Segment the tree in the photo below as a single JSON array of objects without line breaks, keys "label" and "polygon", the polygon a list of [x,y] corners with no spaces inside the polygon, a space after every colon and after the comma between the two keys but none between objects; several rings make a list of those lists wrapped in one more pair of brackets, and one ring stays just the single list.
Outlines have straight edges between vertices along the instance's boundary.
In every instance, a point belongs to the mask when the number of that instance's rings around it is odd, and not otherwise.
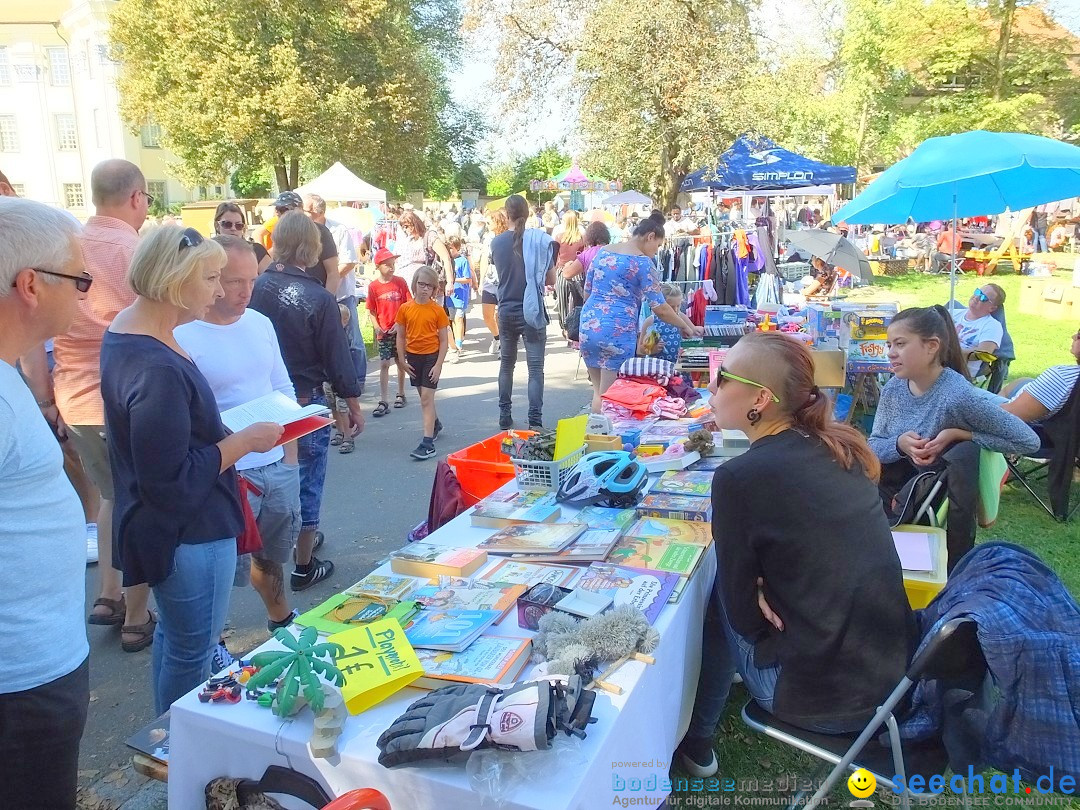
[{"label": "tree", "polygon": [[411,0],[392,4],[384,0],[235,0],[224,4],[172,2],[168,0],[119,0],[110,27],[114,56],[119,62],[121,114],[135,125],[151,116],[163,128],[162,143],[180,157],[179,176],[192,184],[226,176],[233,167],[248,164],[271,166],[280,189],[296,187],[301,167],[306,161],[325,167],[338,158],[374,181],[392,187],[422,182],[429,170],[429,148],[444,130],[440,118],[450,98],[445,90],[444,65],[455,56],[456,0]]}]

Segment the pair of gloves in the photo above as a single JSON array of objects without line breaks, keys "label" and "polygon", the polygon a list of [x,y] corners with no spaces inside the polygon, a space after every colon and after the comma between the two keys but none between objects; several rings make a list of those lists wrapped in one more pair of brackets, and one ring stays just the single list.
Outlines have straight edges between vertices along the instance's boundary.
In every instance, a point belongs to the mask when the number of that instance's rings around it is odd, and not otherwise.
[{"label": "pair of gloves", "polygon": [[491,747],[517,751],[547,750],[558,730],[584,738],[584,728],[596,719],[590,717],[596,692],[582,688],[581,678],[575,675],[565,679],[525,681],[507,686],[468,684],[454,685],[435,690],[412,704],[378,739],[379,763],[389,768],[425,760],[460,761],[468,758],[473,750]]}]

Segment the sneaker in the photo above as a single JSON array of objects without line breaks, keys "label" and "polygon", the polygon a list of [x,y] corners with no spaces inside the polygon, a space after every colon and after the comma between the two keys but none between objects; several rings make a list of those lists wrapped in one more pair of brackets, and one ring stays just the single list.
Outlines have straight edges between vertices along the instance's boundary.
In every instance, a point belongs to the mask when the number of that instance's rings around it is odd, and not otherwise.
[{"label": "sneaker", "polygon": [[698,778],[707,778],[716,774],[718,770],[718,762],[710,739],[688,736],[683,738],[676,752],[679,756],[681,766],[692,776]]},{"label": "sneaker", "polygon": [[292,624],[299,615],[297,610],[293,609],[290,613],[284,620],[277,622],[268,619],[267,623],[268,631],[272,634],[278,629],[285,628]]},{"label": "sneaker", "polygon": [[500,342],[499,338],[494,338],[491,342],[489,349],[489,354],[496,356],[500,355]]},{"label": "sneaker", "polygon": [[529,430],[534,431],[543,431],[544,427],[541,422],[537,421],[529,421]]},{"label": "sneaker", "polygon": [[499,419],[499,428],[502,430],[508,430],[513,427],[513,418],[510,411],[501,411]]},{"label": "sneaker", "polygon": [[213,652],[212,659],[212,672],[215,673],[221,672],[231,666],[237,660],[231,655],[224,642],[219,640]]},{"label": "sneaker", "polygon": [[88,565],[97,563],[99,558],[98,553],[98,536],[96,523],[86,523],[87,538],[86,543],[86,550],[87,554],[86,563]]},{"label": "sneaker", "polygon": [[296,591],[302,591],[329,577],[334,572],[334,564],[328,560],[321,560],[312,555],[308,571],[304,574],[295,569],[291,575],[291,590]]},{"label": "sneaker", "polygon": [[425,439],[418,446],[415,450],[410,453],[411,457],[418,460],[422,460],[436,456],[436,450],[434,445]]},{"label": "sneaker", "polygon": [[439,419],[436,419],[434,426],[432,441],[438,438],[443,429],[443,425]]}]

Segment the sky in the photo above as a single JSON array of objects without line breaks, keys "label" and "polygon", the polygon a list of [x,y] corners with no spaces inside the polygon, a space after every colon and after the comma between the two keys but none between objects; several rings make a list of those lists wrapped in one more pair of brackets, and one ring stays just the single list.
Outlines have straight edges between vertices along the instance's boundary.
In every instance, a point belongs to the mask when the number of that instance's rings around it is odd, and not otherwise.
[{"label": "sky", "polygon": [[[491,37],[467,44],[463,70],[451,78],[451,92],[458,103],[469,104],[482,111],[486,120],[492,123],[492,130],[481,145],[482,163],[497,162],[533,153],[546,145],[564,142],[573,133],[568,132],[571,122],[561,113],[560,105],[553,103],[544,115],[538,116],[539,124],[522,133],[516,132],[511,136],[503,128],[504,120],[495,104],[495,96],[492,91],[495,81],[494,69],[495,55]],[[762,0],[762,19],[772,20],[772,28],[783,36],[783,32],[800,31],[804,37],[812,38],[820,32],[807,29],[807,21],[803,3],[786,0]],[[1080,36],[1080,0],[1045,0],[1047,8],[1059,22]],[[570,137],[571,152],[574,146]]]}]

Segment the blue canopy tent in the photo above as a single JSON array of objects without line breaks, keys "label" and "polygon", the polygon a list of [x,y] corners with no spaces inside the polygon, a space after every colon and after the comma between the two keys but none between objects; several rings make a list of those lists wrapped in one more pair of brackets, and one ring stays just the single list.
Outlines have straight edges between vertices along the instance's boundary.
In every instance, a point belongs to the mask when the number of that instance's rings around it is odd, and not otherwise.
[{"label": "blue canopy tent", "polygon": [[847,166],[833,166],[819,162],[782,148],[768,138],[744,135],[739,137],[731,148],[721,155],[715,167],[706,167],[687,176],[679,187],[683,192],[714,190],[761,190],[794,189],[840,183],[854,183],[856,178],[856,168]]}]

